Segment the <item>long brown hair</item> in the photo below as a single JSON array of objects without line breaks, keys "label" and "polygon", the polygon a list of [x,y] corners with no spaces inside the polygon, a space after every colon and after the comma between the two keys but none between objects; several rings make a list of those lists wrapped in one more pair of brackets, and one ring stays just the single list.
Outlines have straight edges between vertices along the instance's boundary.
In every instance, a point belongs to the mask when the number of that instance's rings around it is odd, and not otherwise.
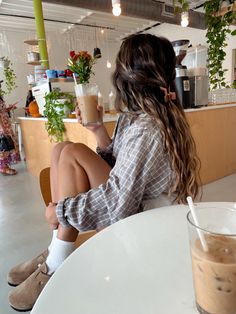
[{"label": "long brown hair", "polygon": [[200,162],[196,153],[196,147],[187,121],[183,109],[178,100],[173,101],[169,100],[165,101],[163,90],[160,88],[165,88],[169,91],[176,92],[174,80],[175,80],[175,64],[176,60],[174,51],[172,45],[167,39],[149,34],[140,34],[127,37],[123,42],[116,59],[116,68],[113,74],[113,83],[116,90],[115,108],[120,113],[124,107],[127,107],[129,112],[136,112],[141,111],[146,113],[159,123],[162,136],[164,147],[170,158],[171,167],[175,173],[175,179],[170,188],[169,194],[175,193],[176,197],[175,200],[179,203],[186,203],[186,197],[189,195],[195,198],[198,193],[200,180],[199,179]]}]

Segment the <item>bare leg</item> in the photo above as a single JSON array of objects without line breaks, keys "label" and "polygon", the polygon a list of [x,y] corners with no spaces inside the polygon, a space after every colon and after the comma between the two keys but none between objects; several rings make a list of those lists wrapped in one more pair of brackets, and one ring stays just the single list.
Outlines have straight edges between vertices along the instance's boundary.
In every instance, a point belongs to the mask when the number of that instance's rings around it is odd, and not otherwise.
[{"label": "bare leg", "polygon": [[[54,149],[52,156],[51,189],[54,203],[66,197],[72,197],[82,192],[85,192],[107,181],[111,168],[105,161],[86,146],[81,144],[74,144],[68,142],[57,145]],[[14,273],[17,278],[20,285],[9,294],[9,302],[12,307],[20,311],[26,311],[30,310],[41,292],[44,286],[48,281],[51,275],[71,253],[74,249],[74,243],[78,234],[78,230],[72,228],[64,228],[59,224],[57,235],[52,241],[48,256],[41,255],[29,262],[20,265],[14,268],[10,273],[9,278],[12,279]],[[38,268],[39,263],[43,264]],[[28,292],[35,291],[33,294]],[[24,271],[22,277],[22,269]],[[19,274],[21,275],[19,281]]]},{"label": "bare leg", "polygon": [[50,177],[51,191],[52,198],[52,202],[58,202],[59,198],[58,193],[58,165],[61,153],[65,146],[72,143],[73,142],[66,141],[56,145],[53,149],[51,157]]},{"label": "bare leg", "polygon": [[[60,151],[60,155],[58,160],[57,175],[57,180],[54,185],[54,192],[57,196],[57,201],[66,197],[73,197],[80,193],[88,191],[90,188],[94,188],[107,181],[111,168],[104,160],[85,145],[78,143],[68,143],[68,141]],[[62,240],[70,242],[74,242],[76,239],[79,231],[73,228],[64,228],[59,224],[57,237]],[[54,176],[53,180],[55,180]]]}]

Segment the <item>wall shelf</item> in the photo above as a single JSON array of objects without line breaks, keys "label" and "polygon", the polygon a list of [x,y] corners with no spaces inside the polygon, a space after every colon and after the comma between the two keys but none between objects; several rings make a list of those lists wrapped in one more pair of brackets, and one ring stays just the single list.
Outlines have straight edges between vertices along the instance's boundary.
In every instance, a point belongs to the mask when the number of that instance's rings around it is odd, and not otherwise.
[{"label": "wall shelf", "polygon": [[64,77],[60,77],[58,78],[52,78],[48,79],[49,82],[56,83],[63,83],[70,82],[74,82],[74,81],[73,77],[69,77],[63,78]]},{"label": "wall shelf", "polygon": [[38,40],[36,39],[28,39],[30,40],[25,40],[24,43],[29,45],[36,46],[38,45]]},{"label": "wall shelf", "polygon": [[39,61],[33,61],[31,62],[27,62],[27,64],[32,65],[41,65],[41,62]]}]

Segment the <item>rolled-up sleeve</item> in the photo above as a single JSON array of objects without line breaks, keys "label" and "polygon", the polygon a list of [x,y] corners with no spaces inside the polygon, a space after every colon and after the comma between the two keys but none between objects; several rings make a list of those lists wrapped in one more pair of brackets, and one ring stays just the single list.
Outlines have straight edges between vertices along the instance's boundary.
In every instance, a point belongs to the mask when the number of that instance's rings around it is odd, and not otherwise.
[{"label": "rolled-up sleeve", "polygon": [[[161,168],[163,163],[161,159],[163,158],[162,146],[159,140],[150,136],[150,133],[146,130],[135,128],[125,138],[116,160],[115,166],[111,171],[108,181],[96,188],[92,189],[85,193],[79,194],[73,198],[68,198],[59,202],[56,211],[59,222],[64,226],[72,226],[79,230],[83,231],[105,227],[119,220],[138,212],[145,193],[145,188],[158,173],[165,171]],[[158,193],[163,193],[162,188],[160,185]]]},{"label": "rolled-up sleeve", "polygon": [[119,120],[120,122],[120,117],[119,117],[117,122],[116,125],[112,139],[112,142],[108,145],[106,149],[102,150],[98,146],[96,149],[97,154],[98,154],[113,168],[115,164],[116,160],[113,154],[114,138],[116,134],[118,128]]},{"label": "rolled-up sleeve", "polygon": [[110,145],[104,150],[101,150],[98,146],[96,149],[97,154],[98,154],[113,168],[115,164],[116,159],[115,158],[113,155],[113,144],[114,146],[113,140]]}]

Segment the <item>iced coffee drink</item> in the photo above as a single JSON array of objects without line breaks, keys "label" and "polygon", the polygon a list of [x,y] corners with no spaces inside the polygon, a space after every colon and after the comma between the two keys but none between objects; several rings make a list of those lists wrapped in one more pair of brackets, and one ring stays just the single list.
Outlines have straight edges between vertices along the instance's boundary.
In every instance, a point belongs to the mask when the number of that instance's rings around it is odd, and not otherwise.
[{"label": "iced coffee drink", "polygon": [[195,240],[195,247],[192,248],[192,261],[193,275],[197,307],[200,313],[213,314],[236,314],[236,239],[230,237],[218,236],[210,236],[212,235],[206,237],[208,247],[208,251],[204,252],[199,239]]},{"label": "iced coffee drink", "polygon": [[78,102],[81,114],[82,122],[83,125],[96,124],[102,123],[101,122],[100,113],[97,108],[98,104],[98,97],[94,95],[86,95],[88,96],[83,96],[77,97],[77,102]]},{"label": "iced coffee drink", "polygon": [[227,207],[205,207],[196,207],[196,214],[198,222],[194,221],[190,211],[187,216],[188,221],[191,249],[192,265],[194,286],[197,309],[202,314],[236,314],[236,210],[234,205]]},{"label": "iced coffee drink", "polygon": [[82,120],[82,124],[86,126],[87,125],[101,124],[102,120],[102,113],[98,111],[98,86],[95,84],[79,84],[75,86],[75,91],[77,99],[77,101],[80,111]]}]

